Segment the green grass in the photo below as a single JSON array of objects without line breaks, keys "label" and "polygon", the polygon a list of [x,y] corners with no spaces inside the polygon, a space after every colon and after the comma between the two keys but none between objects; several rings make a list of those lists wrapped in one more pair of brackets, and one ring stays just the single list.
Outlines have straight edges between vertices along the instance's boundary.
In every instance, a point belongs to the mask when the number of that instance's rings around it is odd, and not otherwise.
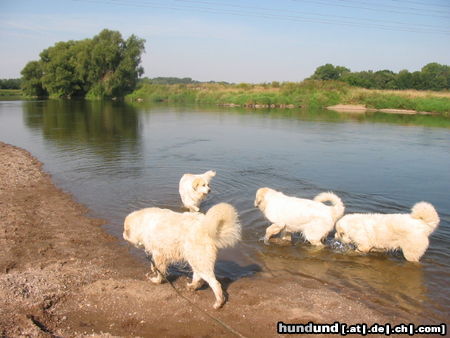
[{"label": "green grass", "polygon": [[399,94],[383,93],[375,92],[371,93],[370,91],[359,96],[357,103],[365,105],[370,108],[383,109],[407,109],[419,111],[433,112],[437,113],[446,114],[450,113],[450,97],[441,97],[423,96],[413,97]]},{"label": "green grass", "polygon": [[0,89],[0,97],[23,97],[23,94],[21,90],[19,89]]},{"label": "green grass", "polygon": [[297,107],[319,107],[338,103],[342,94],[348,90],[348,86],[344,84],[330,81],[326,82],[320,81],[305,81],[300,83],[291,83],[275,84],[275,86],[265,84],[261,85],[247,84],[230,85],[216,84],[169,85],[144,84],[126,98],[131,101],[141,99],[152,102],[187,103],[212,104],[236,104],[244,106],[255,105],[262,105],[267,106],[294,105]]},{"label": "green grass", "polygon": [[334,81],[320,81],[308,80],[296,83],[292,82],[265,84],[190,84],[164,85],[146,83],[125,98],[129,101],[164,102],[173,103],[189,103],[204,104],[227,105],[231,104],[246,107],[259,107],[284,108],[288,105],[292,105],[297,108],[316,109],[338,104],[361,104],[371,108],[381,109],[385,108],[400,109],[409,109],[439,113],[445,115],[450,115],[450,92],[396,91],[370,90],[352,87],[342,82]]}]

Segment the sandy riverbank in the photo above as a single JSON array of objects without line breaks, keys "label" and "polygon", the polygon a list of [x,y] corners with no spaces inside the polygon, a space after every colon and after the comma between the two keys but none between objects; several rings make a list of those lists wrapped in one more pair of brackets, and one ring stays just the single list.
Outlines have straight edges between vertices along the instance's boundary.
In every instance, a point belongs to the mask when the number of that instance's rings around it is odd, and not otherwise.
[{"label": "sandy riverbank", "polygon": [[350,113],[366,113],[381,112],[389,114],[412,115],[437,115],[437,113],[430,112],[426,112],[404,109],[380,109],[368,108],[364,105],[357,105],[341,104],[330,106],[326,107],[327,109],[339,112]]},{"label": "sandy riverbank", "polygon": [[41,168],[41,164],[26,151],[0,142],[0,310],[0,336],[73,336],[87,334],[126,336],[235,336],[207,315],[213,316],[245,336],[271,337],[276,335],[276,322],[281,321],[288,323],[332,323],[336,321],[349,323],[398,322],[403,318],[388,316],[368,307],[358,298],[335,292],[313,279],[303,278],[270,277],[263,273],[235,281],[220,280],[229,295],[229,301],[218,312],[212,309],[213,295],[208,286],[194,293],[186,290],[187,276],[176,279],[174,285],[193,305],[174,291],[170,284],[152,285],[145,277],[149,265],[131,254],[127,245],[104,232],[101,226],[103,221],[87,217],[85,208],[74,202],[71,196],[55,187],[50,178]]}]

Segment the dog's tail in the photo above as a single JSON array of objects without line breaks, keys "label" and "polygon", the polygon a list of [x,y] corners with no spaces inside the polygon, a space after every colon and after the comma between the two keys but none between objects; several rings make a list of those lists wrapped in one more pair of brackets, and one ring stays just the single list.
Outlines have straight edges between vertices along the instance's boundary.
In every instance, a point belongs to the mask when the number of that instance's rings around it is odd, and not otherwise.
[{"label": "dog's tail", "polygon": [[210,208],[206,214],[203,222],[202,227],[213,240],[217,248],[223,248],[235,245],[241,238],[241,225],[240,225],[237,212],[234,207],[226,203],[220,203]]},{"label": "dog's tail", "polygon": [[341,199],[335,194],[331,192],[325,192],[318,194],[314,199],[314,201],[319,202],[327,202],[327,201],[332,203],[332,210],[333,218],[335,222],[343,216],[345,208],[343,203]]},{"label": "dog's tail", "polygon": [[212,170],[210,170],[206,172],[202,175],[205,175],[208,181],[209,182],[215,175],[216,177],[216,171]]},{"label": "dog's tail", "polygon": [[435,230],[438,225],[440,221],[440,219],[435,209],[430,203],[424,202],[419,202],[414,205],[412,209],[411,216],[412,217],[424,221],[430,229],[431,232]]}]

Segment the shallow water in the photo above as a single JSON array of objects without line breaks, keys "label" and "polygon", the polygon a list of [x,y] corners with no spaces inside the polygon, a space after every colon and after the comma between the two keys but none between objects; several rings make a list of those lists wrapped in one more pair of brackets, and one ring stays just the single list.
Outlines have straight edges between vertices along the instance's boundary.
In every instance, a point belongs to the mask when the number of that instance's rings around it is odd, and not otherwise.
[{"label": "shallow water", "polygon": [[[0,140],[27,149],[45,164],[43,168],[52,174],[55,182],[92,210],[92,215],[108,220],[107,230],[121,238],[123,218],[134,209],[155,206],[182,210],[177,186],[181,175],[186,172],[199,173],[213,168],[218,172],[212,183],[212,191],[201,207],[205,211],[212,205],[224,201],[232,204],[238,209],[243,227],[243,241],[237,248],[222,251],[217,267],[217,274],[235,279],[251,274],[281,274],[311,278],[326,286],[361,299],[379,310],[399,309],[423,317],[426,322],[445,322],[450,309],[449,283],[450,279],[450,119],[431,116],[399,116],[383,114],[347,115],[326,111],[307,112],[287,111],[252,111],[213,108],[152,106],[132,106],[117,102],[55,101],[0,101]],[[360,255],[329,237],[326,249],[318,250],[296,237],[293,245],[272,244],[268,247],[259,241],[269,223],[253,205],[256,189],[268,186],[295,196],[311,198],[321,191],[332,190],[343,199],[348,212],[408,212],[414,203],[424,200],[434,204],[441,217],[440,227],[431,237],[429,248],[419,264],[407,263],[401,253]]]}]

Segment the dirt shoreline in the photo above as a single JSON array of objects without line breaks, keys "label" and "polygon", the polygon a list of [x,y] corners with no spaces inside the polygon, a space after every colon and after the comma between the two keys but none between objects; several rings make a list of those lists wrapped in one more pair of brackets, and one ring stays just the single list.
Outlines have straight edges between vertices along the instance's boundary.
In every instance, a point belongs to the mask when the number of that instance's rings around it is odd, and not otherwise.
[{"label": "dirt shoreline", "polygon": [[149,265],[131,254],[128,247],[102,229],[103,221],[86,217],[87,209],[73,201],[71,196],[54,186],[49,175],[42,171],[41,163],[24,150],[0,142],[0,247],[0,335],[9,337],[24,336],[72,336],[89,335],[112,336],[236,336],[208,315],[225,323],[245,337],[276,337],[276,322],[281,321],[288,323],[332,323],[336,321],[348,323],[400,322],[402,317],[384,314],[368,307],[357,297],[352,298],[331,290],[314,280],[306,278],[267,277],[264,273],[234,281],[220,280],[229,295],[228,303],[218,311],[212,310],[213,294],[207,286],[196,292],[187,291],[188,276],[182,276],[173,281],[174,285],[187,300],[176,293],[170,284],[152,285],[145,277]]},{"label": "dirt shoreline", "polygon": [[362,114],[367,113],[381,112],[389,114],[410,115],[438,115],[438,113],[432,112],[419,111],[406,109],[380,109],[368,108],[364,105],[337,104],[339,105],[325,107],[329,110],[346,113],[358,113]]}]

